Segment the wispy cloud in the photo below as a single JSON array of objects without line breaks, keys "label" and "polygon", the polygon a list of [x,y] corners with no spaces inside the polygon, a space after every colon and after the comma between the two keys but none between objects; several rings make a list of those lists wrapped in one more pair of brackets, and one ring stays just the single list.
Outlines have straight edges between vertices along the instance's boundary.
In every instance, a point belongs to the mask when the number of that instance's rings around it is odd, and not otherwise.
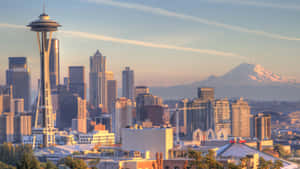
[{"label": "wispy cloud", "polygon": [[[230,52],[219,51],[215,50],[204,49],[192,48],[184,47],[173,45],[165,44],[161,44],[149,42],[134,40],[120,38],[107,36],[103,35],[88,33],[87,32],[75,31],[62,30],[61,33],[65,35],[73,37],[89,39],[96,40],[106,41],[124,44],[128,44],[133,45],[147,47],[165,49],[175,50],[182,51],[198,53],[212,55],[237,58],[243,60],[248,60],[248,58],[244,56]],[[23,29],[27,28],[25,26],[12,24],[0,23],[0,28],[12,28]]]},{"label": "wispy cloud", "polygon": [[147,47],[164,49],[168,49],[182,51],[192,52],[204,54],[221,56],[238,58],[244,60],[248,58],[234,53],[206,49],[202,49],[183,47],[173,45],[163,44],[154,43],[142,41],[125,39],[96,34],[89,33],[85,32],[73,31],[60,31],[64,34],[69,35],[75,37],[98,40],[107,41],[125,44]]},{"label": "wispy cloud", "polygon": [[[268,8],[284,9],[291,10],[300,10],[300,6],[298,5],[279,4],[277,3],[270,3],[259,1],[241,0],[204,0],[208,2],[219,3],[224,3],[237,4],[241,5],[254,6]],[[285,1],[284,3],[286,3]]]},{"label": "wispy cloud", "polygon": [[26,27],[27,26],[20,25],[10,24],[4,23],[0,23],[0,28],[6,28],[21,29],[25,29]]},{"label": "wispy cloud", "polygon": [[292,37],[274,33],[267,32],[262,30],[258,30],[244,27],[228,24],[223,23],[198,17],[196,16],[189,15],[175,12],[160,8],[157,8],[149,6],[133,3],[129,3],[111,0],[80,0],[86,2],[103,4],[122,8],[132,9],[136,10],[150,13],[163,16],[174,17],[179,19],[191,21],[203,24],[210,25],[230,30],[240,32],[247,33],[270,38],[275,39],[294,41],[300,41],[300,38],[296,37]]}]

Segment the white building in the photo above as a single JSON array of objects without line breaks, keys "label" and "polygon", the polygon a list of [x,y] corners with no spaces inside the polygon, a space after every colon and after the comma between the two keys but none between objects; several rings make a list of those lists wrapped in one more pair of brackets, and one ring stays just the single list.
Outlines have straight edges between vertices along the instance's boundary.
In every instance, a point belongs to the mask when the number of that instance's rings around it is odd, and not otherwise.
[{"label": "white building", "polygon": [[155,154],[158,152],[162,152],[165,160],[169,158],[169,150],[173,148],[173,129],[171,128],[150,128],[140,129],[136,127],[134,128],[123,128],[122,131],[122,149],[126,151],[138,151],[143,152],[150,151],[150,157],[151,159],[155,159]]},{"label": "white building", "polygon": [[124,97],[121,97],[116,100],[114,104],[114,110],[112,116],[112,130],[115,134],[117,143],[120,143],[121,139],[121,129],[132,125],[132,110],[134,105],[131,100]]},{"label": "white building", "polygon": [[102,146],[111,146],[115,144],[115,135],[114,133],[110,133],[106,130],[101,130],[103,131],[95,131],[90,133],[84,134],[78,134],[78,144],[100,144]]}]

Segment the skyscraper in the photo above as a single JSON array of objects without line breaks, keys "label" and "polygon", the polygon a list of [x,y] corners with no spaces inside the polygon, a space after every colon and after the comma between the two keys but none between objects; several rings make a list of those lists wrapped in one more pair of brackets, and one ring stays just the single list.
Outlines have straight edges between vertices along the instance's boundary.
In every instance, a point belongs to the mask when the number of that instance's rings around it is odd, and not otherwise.
[{"label": "skyscraper", "polygon": [[107,80],[107,97],[108,109],[108,113],[112,113],[113,109],[114,109],[113,106],[113,102],[116,101],[117,97],[117,81],[115,80]]},{"label": "skyscraper", "polygon": [[135,94],[134,77],[134,71],[129,69],[131,68],[130,67],[126,67],[124,71],[122,73],[122,96],[132,100],[133,102],[135,99]]},{"label": "skyscraper", "polygon": [[253,117],[253,123],[254,131],[253,136],[259,139],[259,140],[270,139],[271,139],[271,115],[266,115],[262,113],[259,113]]},{"label": "skyscraper", "polygon": [[198,88],[198,98],[204,100],[214,100],[214,88],[204,87],[200,87],[202,88]]},{"label": "skyscraper", "polygon": [[117,143],[120,143],[121,137],[121,129],[126,127],[127,126],[131,126],[132,124],[132,114],[133,104],[131,100],[123,97],[116,100],[114,106],[115,107],[112,116],[112,130],[115,134]]},{"label": "skyscraper", "polygon": [[86,99],[86,91],[85,74],[85,70],[83,66],[70,66],[69,69],[69,90],[74,94],[78,94],[82,99]]},{"label": "skyscraper", "polygon": [[13,104],[12,102],[13,106],[12,104],[13,110],[10,111],[13,112],[14,112],[16,116],[17,115],[23,113],[24,113],[24,99],[13,99]]},{"label": "skyscraper", "polygon": [[13,91],[13,98],[20,98],[24,99],[24,109],[29,112],[31,102],[30,100],[31,96],[30,79],[30,72],[28,67],[27,62],[25,57],[9,57],[9,68],[6,72],[6,82],[7,86],[12,85]]},{"label": "skyscraper", "polygon": [[186,131],[187,129],[187,135],[188,139],[192,139],[194,131],[198,129],[203,130],[201,131],[206,131],[210,129],[214,129],[214,109],[213,111],[214,103],[214,89],[212,88],[198,88],[198,98],[195,99],[186,103],[186,107],[187,111],[186,113],[187,119],[186,117],[187,123],[186,121],[187,126]]},{"label": "skyscraper", "polygon": [[90,57],[90,69],[89,78],[90,78],[89,82],[90,88],[89,86],[90,93],[89,98],[90,96],[90,103],[95,107],[101,107],[103,112],[107,110],[107,89],[106,70],[106,58],[107,57],[103,56],[98,49],[94,55]]},{"label": "skyscraper", "polygon": [[215,132],[217,132],[221,130],[222,129],[226,131],[230,136],[231,134],[231,123],[230,118],[231,120],[230,113],[230,104],[227,98],[223,99],[217,100],[215,102],[214,108],[214,112]]},{"label": "skyscraper", "polygon": [[71,128],[72,126],[76,126],[75,129],[80,132],[85,133],[87,129],[86,124],[87,114],[86,101],[76,94],[74,94],[67,90],[65,86],[58,86],[58,89],[55,97],[58,99],[57,102],[57,119],[56,126],[61,130]]},{"label": "skyscraper", "polygon": [[250,137],[250,107],[247,102],[241,98],[238,100],[234,101],[231,105],[232,131],[232,136],[237,137]]},{"label": "skyscraper", "polygon": [[11,85],[3,85],[5,86],[0,86],[0,114],[4,112],[12,112],[13,106],[13,90]]},{"label": "skyscraper", "polygon": [[41,80],[40,86],[40,90],[39,99],[37,107],[37,111],[36,116],[41,117],[41,123],[38,125],[36,120],[33,133],[34,136],[33,143],[34,147],[35,145],[36,138],[42,138],[38,141],[43,144],[44,148],[56,143],[55,142],[55,134],[56,130],[54,127],[54,123],[52,105],[51,95],[50,80],[49,63],[50,59],[49,58],[50,48],[52,40],[52,33],[58,29],[61,25],[54,21],[49,19],[50,18],[45,12],[39,16],[39,19],[32,22],[27,26],[31,28],[31,31],[37,32],[38,43],[39,51],[41,59],[40,58],[41,63],[40,82]]},{"label": "skyscraper", "polygon": [[51,45],[49,59],[49,64],[50,80],[51,90],[56,89],[57,85],[60,84],[60,63],[59,46],[59,40],[55,39],[52,39],[51,41]]},{"label": "skyscraper", "polygon": [[149,93],[149,88],[146,86],[136,86],[135,91],[135,95],[136,97],[141,94],[149,94],[150,92]]},{"label": "skyscraper", "polygon": [[147,115],[145,110],[145,106],[156,105],[162,105],[163,103],[163,99],[157,96],[152,96],[154,95],[147,93],[149,94],[139,94],[136,99],[136,119],[138,123],[142,123],[143,122],[147,119]]},{"label": "skyscraper", "polygon": [[0,116],[0,144],[2,144],[4,142],[13,142],[14,140],[14,117],[13,113],[9,112],[5,113]]},{"label": "skyscraper", "polygon": [[14,117],[14,138],[17,143],[22,143],[22,138],[25,136],[30,136],[32,133],[32,126],[31,115],[25,114],[18,114],[18,115]]}]

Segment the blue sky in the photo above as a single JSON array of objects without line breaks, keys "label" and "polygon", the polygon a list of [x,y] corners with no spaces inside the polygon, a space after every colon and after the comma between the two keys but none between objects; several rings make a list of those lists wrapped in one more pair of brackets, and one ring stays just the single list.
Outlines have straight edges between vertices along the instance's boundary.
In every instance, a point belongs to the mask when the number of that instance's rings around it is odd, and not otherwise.
[{"label": "blue sky", "polygon": [[[55,37],[61,40],[61,63],[62,75],[66,75],[68,65],[84,65],[88,71],[89,56],[94,54],[98,48],[108,59],[108,69],[115,73],[115,77],[120,85],[121,73],[125,66],[129,66],[135,70],[137,85],[146,85],[165,86],[192,82],[200,80],[210,75],[221,75],[235,66],[243,62],[259,63],[267,69],[285,76],[294,77],[300,82],[299,56],[300,52],[300,1],[290,0],[192,0],[185,1],[179,0],[48,0],[46,10],[50,17],[63,25],[60,32],[55,33]],[[19,25],[25,25],[36,18],[42,11],[42,0],[0,0],[0,79],[4,84],[5,74],[7,68],[8,56],[27,56],[31,70],[34,87],[39,74],[39,58],[35,34],[23,28],[18,28]]]}]

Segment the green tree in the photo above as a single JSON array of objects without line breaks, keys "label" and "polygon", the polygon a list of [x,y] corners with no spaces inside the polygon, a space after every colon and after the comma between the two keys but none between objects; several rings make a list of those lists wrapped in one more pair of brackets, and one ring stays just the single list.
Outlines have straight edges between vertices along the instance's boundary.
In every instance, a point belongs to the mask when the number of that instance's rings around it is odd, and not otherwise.
[{"label": "green tree", "polygon": [[100,158],[96,158],[98,159],[91,160],[89,163],[89,166],[92,168],[98,168],[96,166],[99,164],[100,160]]},{"label": "green tree", "polygon": [[88,168],[86,164],[83,160],[77,159],[73,159],[73,158],[69,156],[65,158],[61,160],[60,160],[59,164],[64,164],[70,168],[71,169],[86,169]]},{"label": "green tree", "polygon": [[56,165],[50,161],[47,161],[46,164],[45,169],[58,169]]},{"label": "green tree", "polygon": [[288,155],[287,154],[284,149],[282,145],[278,144],[275,144],[277,145],[274,145],[274,151],[278,153],[280,157],[284,157]]},{"label": "green tree", "polygon": [[279,160],[276,160],[273,164],[273,165],[272,169],[279,169],[283,167],[283,162]]},{"label": "green tree", "polygon": [[17,167],[15,168],[20,169],[40,169],[40,164],[38,160],[31,154],[25,153],[23,153],[21,160],[17,163]]},{"label": "green tree", "polygon": [[262,169],[268,169],[272,168],[273,164],[272,161],[267,161],[262,157],[260,157],[259,160],[259,167],[257,168]]},{"label": "green tree", "polygon": [[211,150],[210,149],[208,153],[206,156],[205,155],[204,162],[208,167],[208,168],[212,169],[210,168],[217,169],[223,169],[223,165],[215,159],[215,151]]},{"label": "green tree", "polygon": [[241,169],[241,167],[240,166],[233,163],[229,163],[228,165],[228,169]]},{"label": "green tree", "polygon": [[189,150],[188,155],[189,158],[194,159],[190,162],[190,166],[197,169],[212,169],[210,168],[217,169],[222,169],[224,168],[222,164],[218,162],[215,158],[215,152],[211,150],[209,150],[208,154],[204,157],[203,157],[201,152],[192,150]]},{"label": "green tree", "polygon": [[2,162],[0,162],[0,169],[15,169],[15,167],[10,165],[8,165]]}]

